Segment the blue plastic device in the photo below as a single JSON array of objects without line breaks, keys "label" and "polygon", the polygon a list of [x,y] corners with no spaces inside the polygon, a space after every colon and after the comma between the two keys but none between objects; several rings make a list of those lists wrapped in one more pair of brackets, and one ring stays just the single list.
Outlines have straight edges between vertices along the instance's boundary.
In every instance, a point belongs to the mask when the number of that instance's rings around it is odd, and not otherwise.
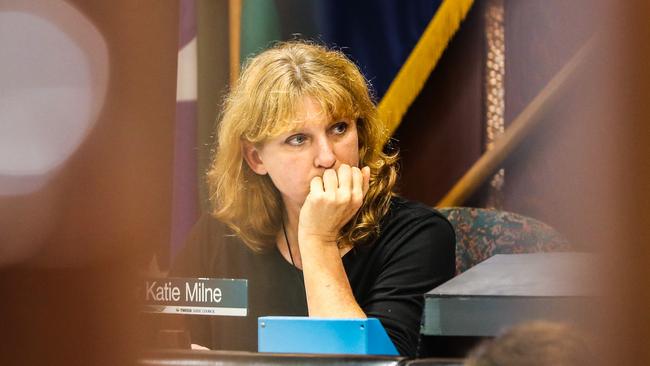
[{"label": "blue plastic device", "polygon": [[362,319],[343,319],[296,317],[269,317],[258,317],[258,351],[272,353],[299,353],[332,354],[384,355],[395,356],[399,355],[396,349],[379,320],[374,318]]}]

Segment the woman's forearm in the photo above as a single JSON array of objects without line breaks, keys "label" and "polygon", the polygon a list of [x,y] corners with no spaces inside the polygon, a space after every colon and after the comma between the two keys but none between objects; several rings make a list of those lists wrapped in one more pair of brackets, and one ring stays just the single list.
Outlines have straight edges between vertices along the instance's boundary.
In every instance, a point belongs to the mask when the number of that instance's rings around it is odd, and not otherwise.
[{"label": "woman's forearm", "polygon": [[324,242],[319,238],[305,237],[300,239],[300,248],[309,316],[317,317],[348,318],[366,318],[365,314],[356,301],[346,274],[339,251],[336,243]]}]

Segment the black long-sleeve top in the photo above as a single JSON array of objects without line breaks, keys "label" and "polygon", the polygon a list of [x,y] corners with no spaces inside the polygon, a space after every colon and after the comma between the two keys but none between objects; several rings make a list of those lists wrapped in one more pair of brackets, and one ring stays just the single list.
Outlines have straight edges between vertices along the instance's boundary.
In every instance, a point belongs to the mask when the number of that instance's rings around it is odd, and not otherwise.
[{"label": "black long-sleeve top", "polygon": [[[416,354],[423,306],[423,294],[454,276],[454,262],[455,238],[453,228],[440,213],[424,205],[395,197],[386,216],[381,220],[379,237],[375,242],[354,248],[344,255],[342,260],[356,300],[367,316],[379,319],[401,355],[411,357]],[[307,316],[307,306],[302,272],[285,260],[275,246],[263,253],[255,253],[247,247],[220,222],[205,214],[194,227],[186,245],[175,260],[170,276],[183,277],[239,278],[248,279],[248,315],[244,317],[204,316],[187,316],[192,342],[214,349],[257,351],[257,318],[261,316]]]}]

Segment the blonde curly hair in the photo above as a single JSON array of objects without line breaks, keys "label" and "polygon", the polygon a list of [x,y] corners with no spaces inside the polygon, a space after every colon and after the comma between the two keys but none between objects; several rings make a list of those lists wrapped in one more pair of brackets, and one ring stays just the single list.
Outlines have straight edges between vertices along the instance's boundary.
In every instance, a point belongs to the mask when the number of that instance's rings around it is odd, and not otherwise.
[{"label": "blonde curly hair", "polygon": [[305,97],[313,97],[332,120],[340,118],[352,118],[357,122],[360,166],[369,166],[371,170],[369,189],[357,214],[342,228],[338,238],[339,244],[345,242],[355,246],[373,241],[379,234],[379,222],[388,210],[397,176],[397,153],[385,154],[381,147],[387,139],[387,132],[378,116],[376,107],[371,98],[367,83],[356,65],[342,53],[319,45],[298,41],[277,44],[247,61],[238,81],[225,100],[223,112],[218,128],[216,155],[207,173],[207,179],[214,216],[226,224],[253,250],[260,251],[274,246],[277,235],[281,229],[284,208],[282,198],[268,175],[259,175],[251,170],[242,155],[244,142],[260,145],[269,139],[291,130],[298,101]]}]

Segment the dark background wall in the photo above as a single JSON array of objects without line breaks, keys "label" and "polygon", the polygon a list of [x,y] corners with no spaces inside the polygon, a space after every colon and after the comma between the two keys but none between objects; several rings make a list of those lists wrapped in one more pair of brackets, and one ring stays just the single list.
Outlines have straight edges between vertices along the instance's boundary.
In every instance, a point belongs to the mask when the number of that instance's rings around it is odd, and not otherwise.
[{"label": "dark background wall", "polygon": [[[477,1],[428,80],[426,86],[408,111],[395,135],[402,157],[400,192],[405,196],[434,206],[451,188],[485,151],[486,117],[484,102],[484,88],[486,48],[484,15],[487,1]],[[587,67],[580,70],[582,76],[572,83],[565,95],[545,113],[542,121],[502,165],[505,170],[505,183],[502,189],[503,200],[500,208],[541,219],[577,241],[577,236],[572,234],[573,219],[578,212],[566,208],[566,202],[588,199],[593,180],[585,162],[597,146],[588,145],[600,132],[588,124],[595,110],[587,92],[600,87],[591,83],[593,71]],[[506,128],[551,79],[590,38],[601,10],[596,2],[529,1],[504,1],[505,53],[505,122]],[[488,190],[486,184],[462,205],[485,207]]]},{"label": "dark background wall", "polygon": [[[606,153],[603,129],[610,128],[598,123],[598,104],[602,97],[598,92],[602,89],[595,63],[595,49],[563,96],[545,112],[541,123],[524,142],[505,162],[506,180],[504,187],[504,208],[538,218],[550,224],[566,235],[576,244],[587,245],[584,235],[574,232],[576,219],[596,214],[599,210],[584,208],[588,200],[598,201],[596,185],[597,165],[593,164],[600,154]],[[506,102],[506,127],[549,81],[593,35],[601,17],[600,2],[570,1],[506,1],[505,23],[506,31],[506,76],[505,80]]]},{"label": "dark background wall", "polygon": [[479,1],[474,5],[433,71],[421,93],[408,110],[394,136],[401,153],[401,179],[398,190],[406,197],[434,206],[473,163],[481,156],[483,148],[483,131],[482,92],[484,53],[483,16],[484,5]]}]

